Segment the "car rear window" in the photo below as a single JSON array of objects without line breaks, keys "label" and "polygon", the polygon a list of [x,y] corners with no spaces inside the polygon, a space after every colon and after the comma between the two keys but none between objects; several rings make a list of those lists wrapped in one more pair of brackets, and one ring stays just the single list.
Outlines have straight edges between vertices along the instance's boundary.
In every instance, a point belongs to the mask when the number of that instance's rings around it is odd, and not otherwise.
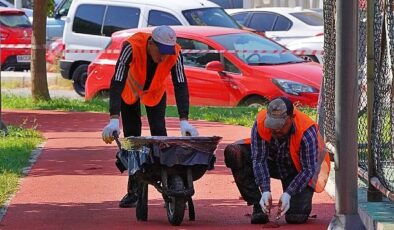
[{"label": "car rear window", "polygon": [[19,27],[31,27],[31,24],[28,18],[25,14],[21,13],[19,14],[11,13],[13,14],[7,13],[4,13],[0,14],[0,24],[9,27],[14,27],[12,28]]},{"label": "car rear window", "polygon": [[221,8],[201,8],[199,9],[195,9],[183,11],[183,14],[189,23],[190,25],[207,26],[229,27],[230,28],[240,28],[240,25],[229,15]]},{"label": "car rear window", "polygon": [[323,26],[324,24],[323,18],[320,14],[313,12],[299,12],[295,13],[289,13],[293,16],[305,23],[312,26]]}]

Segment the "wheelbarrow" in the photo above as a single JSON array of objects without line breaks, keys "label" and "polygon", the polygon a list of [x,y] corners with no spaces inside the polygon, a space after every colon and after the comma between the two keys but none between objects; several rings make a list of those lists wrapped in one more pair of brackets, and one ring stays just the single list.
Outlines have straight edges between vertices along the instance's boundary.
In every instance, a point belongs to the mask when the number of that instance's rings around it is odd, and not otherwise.
[{"label": "wheelbarrow", "polygon": [[195,192],[193,182],[201,178],[207,170],[213,170],[216,158],[214,153],[219,142],[222,138],[217,136],[207,137],[179,137],[153,136],[151,137],[129,137],[121,139],[115,137],[119,150],[116,155],[117,159],[116,164],[121,172],[128,170],[129,176],[137,177],[141,183],[138,190],[138,200],[136,208],[136,218],[140,221],[147,221],[148,217],[148,184],[152,185],[162,194],[165,204],[168,220],[171,224],[177,226],[183,222],[186,205],[189,211],[189,220],[195,221],[195,212],[192,197]]}]

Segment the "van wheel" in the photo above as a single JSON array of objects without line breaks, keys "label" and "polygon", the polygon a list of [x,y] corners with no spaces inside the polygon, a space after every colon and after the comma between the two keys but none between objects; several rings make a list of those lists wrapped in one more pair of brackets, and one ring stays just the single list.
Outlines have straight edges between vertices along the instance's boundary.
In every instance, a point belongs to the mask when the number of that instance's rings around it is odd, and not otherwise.
[{"label": "van wheel", "polygon": [[72,76],[73,82],[73,86],[76,93],[83,97],[85,96],[85,85],[87,78],[87,71],[88,65],[86,64],[81,64],[83,65],[79,65],[75,70]]}]

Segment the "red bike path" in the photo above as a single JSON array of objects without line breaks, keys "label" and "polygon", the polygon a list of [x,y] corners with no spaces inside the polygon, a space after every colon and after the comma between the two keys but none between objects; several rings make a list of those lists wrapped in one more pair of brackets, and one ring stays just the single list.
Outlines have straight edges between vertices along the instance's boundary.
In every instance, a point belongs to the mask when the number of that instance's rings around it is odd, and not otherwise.
[{"label": "red bike path", "polygon": [[[148,222],[136,222],[135,209],[124,209],[118,208],[118,201],[126,192],[127,176],[119,173],[114,163],[114,156],[117,149],[116,144],[106,145],[101,139],[101,131],[108,121],[108,115],[101,113],[62,112],[46,111],[11,111],[7,110],[2,112],[2,118],[8,124],[19,125],[24,123],[26,127],[37,127],[43,134],[46,139],[42,152],[27,176],[23,178],[16,194],[12,197],[7,210],[0,223],[0,229],[8,230],[23,229],[165,229],[257,229],[277,227],[285,229],[326,229],[335,212],[334,201],[326,192],[315,194],[313,200],[313,209],[311,215],[315,217],[308,220],[307,224],[299,225],[292,225],[286,224],[283,218],[278,221],[279,225],[250,225],[251,208],[241,199],[229,169],[225,165],[223,159],[223,150],[226,145],[236,140],[249,136],[250,128],[213,122],[201,121],[191,121],[198,129],[201,136],[207,136],[218,135],[223,137],[216,152],[217,158],[214,170],[208,172],[199,180],[195,182],[195,194],[193,198],[196,211],[196,221],[188,221],[187,210],[181,226],[175,227],[169,224],[161,195],[149,185]],[[179,121],[175,118],[167,118],[168,136],[180,136]],[[274,204],[277,204],[281,191],[280,183],[274,179],[272,189]],[[149,135],[147,120],[143,119],[143,135]],[[272,213],[276,213],[275,206]]]}]

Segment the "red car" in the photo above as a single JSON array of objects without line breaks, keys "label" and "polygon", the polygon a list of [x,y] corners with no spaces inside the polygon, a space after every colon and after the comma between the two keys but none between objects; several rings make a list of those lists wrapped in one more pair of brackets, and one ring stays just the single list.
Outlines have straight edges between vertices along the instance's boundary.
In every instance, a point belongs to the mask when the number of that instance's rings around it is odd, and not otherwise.
[{"label": "red car", "polygon": [[[183,50],[185,71],[188,81],[191,105],[212,106],[238,106],[243,105],[250,106],[266,104],[267,100],[280,96],[287,96],[294,102],[313,107],[317,105],[318,96],[322,77],[322,69],[320,65],[312,62],[308,62],[288,52],[280,45],[269,39],[244,30],[216,27],[173,26],[178,38],[178,42]],[[89,65],[85,99],[91,99],[101,91],[108,91],[121,45],[125,38],[138,31],[151,31],[152,27],[120,31],[113,34],[111,42],[104,52],[100,53],[96,59]],[[173,87],[169,76],[167,90],[169,104],[175,104]]]},{"label": "red car", "polygon": [[13,70],[17,69],[19,70],[30,69],[31,50],[30,45],[31,44],[32,26],[28,18],[22,10],[15,9],[11,8],[0,7],[0,44],[1,59],[0,57],[1,70]]}]

